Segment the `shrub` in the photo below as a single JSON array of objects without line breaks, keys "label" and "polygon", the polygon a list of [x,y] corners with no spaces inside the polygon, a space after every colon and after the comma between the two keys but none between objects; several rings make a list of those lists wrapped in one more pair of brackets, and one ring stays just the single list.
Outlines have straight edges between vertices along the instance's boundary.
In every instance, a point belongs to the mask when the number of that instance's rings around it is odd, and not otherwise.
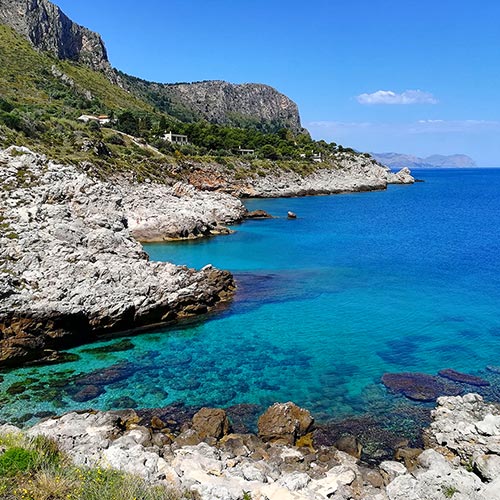
[{"label": "shrub", "polygon": [[21,447],[12,447],[0,456],[0,476],[5,476],[9,477],[17,475],[17,474],[29,471],[36,463],[36,452],[32,450],[28,450]]}]

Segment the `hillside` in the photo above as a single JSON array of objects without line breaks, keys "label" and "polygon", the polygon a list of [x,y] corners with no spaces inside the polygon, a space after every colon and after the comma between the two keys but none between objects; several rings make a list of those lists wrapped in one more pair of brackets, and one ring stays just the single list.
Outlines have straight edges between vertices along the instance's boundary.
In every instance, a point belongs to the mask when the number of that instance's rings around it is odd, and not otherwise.
[{"label": "hillside", "polygon": [[466,155],[461,154],[449,155],[439,155],[435,154],[425,158],[420,158],[415,156],[391,152],[392,153],[371,153],[372,156],[378,161],[391,168],[397,169],[407,167],[411,169],[418,168],[427,168],[452,167],[457,168],[474,167],[476,164],[473,159]]},{"label": "hillside", "polygon": [[[138,180],[153,179],[168,183],[192,177],[193,165],[201,169],[216,169],[218,176],[236,181],[255,176],[260,177],[281,172],[294,172],[301,175],[307,175],[321,168],[340,168],[347,158],[362,158],[366,165],[370,163],[369,158],[342,146],[313,141],[307,133],[296,134],[290,130],[282,129],[274,133],[261,131],[256,127],[221,126],[203,121],[183,123],[109,81],[102,72],[92,70],[88,66],[70,61],[62,61],[48,53],[35,50],[26,39],[7,26],[0,24],[0,147],[15,145],[29,147],[61,162],[73,164],[91,164],[94,172],[101,177],[119,173],[131,175]],[[189,135],[190,145],[173,145],[159,138],[167,130]],[[81,114],[110,115],[114,122],[100,128],[96,123],[83,123],[77,119]],[[238,148],[251,148],[255,154],[242,157]],[[320,153],[325,162],[319,163],[312,161],[312,153]]]},{"label": "hillside", "polygon": [[190,83],[164,84],[149,82],[119,72],[119,77],[124,87],[145,100],[159,109],[183,121],[193,121],[204,119],[212,123],[259,129],[265,131],[273,132],[285,128],[297,133],[303,132],[297,105],[289,98],[268,85],[251,83],[245,84],[233,84],[222,81],[209,81]]},{"label": "hillside", "polygon": [[55,5],[47,0],[2,0],[0,7],[0,23],[10,26],[29,41],[34,48],[51,54],[60,60],[72,61],[101,72],[113,83],[117,84],[152,105],[159,111],[169,114],[185,122],[193,122],[202,119],[215,124],[249,127],[275,132],[282,128],[287,128],[298,134],[302,130],[297,106],[293,101],[270,86],[259,84],[232,84],[220,81],[211,81],[188,84],[166,84],[149,82],[120,72],[112,68],[109,62],[106,49],[100,35],[73,22]]}]

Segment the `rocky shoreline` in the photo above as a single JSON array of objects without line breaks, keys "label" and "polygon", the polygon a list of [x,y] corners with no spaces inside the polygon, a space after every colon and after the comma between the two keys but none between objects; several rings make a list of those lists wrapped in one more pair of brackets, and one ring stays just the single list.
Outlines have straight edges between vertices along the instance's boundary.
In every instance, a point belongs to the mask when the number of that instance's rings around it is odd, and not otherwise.
[{"label": "rocky shoreline", "polygon": [[187,317],[205,313],[231,298],[235,285],[230,273],[215,269],[208,264],[199,271],[167,263],[151,262],[138,241],[147,242],[197,238],[230,232],[225,225],[244,220],[247,210],[236,196],[289,196],[383,189],[391,182],[410,183],[414,181],[407,169],[395,175],[368,158],[344,156],[337,158],[337,167],[328,164],[305,176],[281,170],[276,175],[250,175],[243,180],[222,173],[222,166],[192,168],[169,183],[131,182],[119,177],[105,182],[92,176],[92,165],[73,166],[57,164],[25,148],[14,146],[0,153],[0,366],[15,366],[36,360],[56,362],[62,349],[92,341],[99,335],[156,326]]},{"label": "rocky shoreline", "polygon": [[495,500],[500,496],[500,407],[485,402],[477,393],[461,396],[439,398],[432,414],[433,422],[424,432],[424,449],[400,447],[391,460],[384,460],[374,467],[360,460],[361,450],[356,438],[347,436],[337,441],[335,446],[323,446],[316,438],[314,421],[309,412],[291,403],[275,403],[259,418],[257,434],[241,434],[231,429],[231,423],[225,410],[203,408],[179,428],[171,415],[129,410],[102,412],[71,413],[41,422],[24,432],[7,424],[0,428],[0,434],[23,432],[30,436],[43,435],[55,440],[76,465],[112,468],[139,476],[151,482],[197,493],[202,500],[239,500],[243,498],[281,500],[359,499],[368,500]]},{"label": "rocky shoreline", "polygon": [[222,223],[241,219],[246,211],[240,201],[224,193],[215,193],[209,196],[185,185],[158,186],[105,183],[92,178],[74,167],[55,164],[23,148],[12,148],[0,153],[1,203],[0,264],[0,366],[10,366],[41,358],[54,361],[58,350],[94,340],[100,334],[134,329],[163,323],[207,312],[222,302],[230,299],[235,287],[231,274],[208,265],[199,271],[167,263],[151,262],[135,238],[153,240],[160,232],[165,239],[223,232]]}]

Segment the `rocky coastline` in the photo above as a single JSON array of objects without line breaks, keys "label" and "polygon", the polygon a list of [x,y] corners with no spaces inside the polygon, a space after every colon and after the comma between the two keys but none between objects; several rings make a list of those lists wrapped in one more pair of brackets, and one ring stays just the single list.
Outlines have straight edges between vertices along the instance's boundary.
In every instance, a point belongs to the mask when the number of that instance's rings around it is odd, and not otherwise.
[{"label": "rocky coastline", "polygon": [[236,196],[276,197],[385,189],[388,183],[412,183],[413,179],[407,168],[395,175],[366,157],[338,157],[335,168],[329,163],[306,175],[280,170],[273,175],[249,175],[242,179],[223,174],[222,165],[193,167],[164,183],[144,182],[140,183],[120,178],[103,181],[92,175],[92,166],[84,164],[79,167],[58,164],[25,148],[14,146],[0,152],[0,367],[15,366],[34,361],[57,362],[61,350],[95,340],[99,335],[156,326],[195,315],[204,314],[231,298],[236,286],[230,273],[215,269],[209,264],[199,271],[167,263],[151,262],[139,243],[194,238],[229,233],[228,224],[240,222],[246,215],[246,208]]},{"label": "rocky coastline", "polygon": [[438,398],[436,409],[432,411],[432,423],[424,432],[424,447],[420,449],[401,446],[392,458],[373,465],[360,460],[361,448],[355,437],[347,436],[337,441],[335,446],[326,446],[318,442],[314,420],[308,411],[290,403],[275,403],[258,419],[258,433],[239,433],[232,425],[225,409],[203,408],[181,425],[168,413],[126,410],[106,412],[89,411],[50,418],[24,431],[10,425],[0,426],[0,435],[24,433],[31,437],[43,435],[56,441],[59,447],[78,466],[97,466],[120,470],[140,477],[150,482],[181,490],[195,492],[201,500],[279,499],[288,500],[353,499],[358,500],[495,500],[500,496],[500,407],[485,402],[478,394]]},{"label": "rocky coastline", "polygon": [[100,334],[134,329],[163,323],[207,312],[231,297],[235,287],[231,274],[208,265],[199,271],[167,263],[151,262],[135,238],[151,241],[157,238],[160,231],[162,239],[190,237],[222,232],[221,222],[238,221],[246,211],[239,200],[221,193],[207,195],[185,185],[163,186],[137,185],[132,187],[125,184],[97,181],[74,167],[56,164],[23,148],[13,148],[0,153],[1,197],[0,296],[0,366],[13,366],[37,359],[55,360],[58,350],[94,340]]},{"label": "rocky coastline", "polygon": [[257,172],[246,163],[241,161],[237,164],[237,172],[225,169],[217,164],[189,165],[187,173],[181,174],[186,182],[203,191],[215,191],[228,193],[239,198],[267,198],[321,195],[386,190],[389,184],[413,184],[415,180],[408,168],[404,168],[395,174],[372,159],[363,156],[339,152],[306,172],[298,172],[291,169],[283,169],[277,164]]}]

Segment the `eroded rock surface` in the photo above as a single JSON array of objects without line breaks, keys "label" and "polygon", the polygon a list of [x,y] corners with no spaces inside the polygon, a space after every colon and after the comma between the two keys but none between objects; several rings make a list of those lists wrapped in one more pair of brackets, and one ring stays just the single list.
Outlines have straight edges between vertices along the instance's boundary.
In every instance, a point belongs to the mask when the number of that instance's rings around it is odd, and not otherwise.
[{"label": "eroded rock surface", "polygon": [[[146,428],[134,411],[71,413],[39,423],[27,431],[30,436],[42,434],[54,439],[76,464],[110,467],[138,475],[150,481],[196,492],[202,500],[241,500],[247,491],[252,499],[323,500],[327,499],[380,500],[498,500],[500,491],[500,475],[498,442],[500,438],[500,411],[497,406],[485,403],[479,395],[469,394],[462,397],[443,397],[438,400],[433,422],[427,430],[428,448],[415,454],[411,464],[389,459],[372,468],[332,446],[300,447],[284,443],[289,435],[287,425],[280,425],[285,441],[268,442],[253,434],[225,434],[226,413],[222,410],[206,408],[194,416],[190,424],[186,422],[180,435],[174,435],[166,422],[154,417]],[[0,428],[0,434],[18,432],[16,428],[7,425]],[[179,437],[189,433],[196,438],[191,442],[180,442]],[[203,440],[199,433],[200,423],[210,429]],[[266,413],[285,406],[290,408],[291,403],[273,405]]]},{"label": "eroded rock surface", "polygon": [[[210,230],[243,216],[245,209],[237,199],[223,194],[200,193],[188,185],[185,192],[179,187],[124,184],[99,181],[71,166],[58,165],[24,148],[10,148],[0,154],[0,365],[21,363],[29,360],[51,356],[54,350],[90,341],[101,333],[138,328],[206,312],[231,295],[234,285],[231,274],[208,265],[199,271],[166,263],[152,262],[132,235],[139,237],[146,226],[149,233],[162,238],[189,236],[199,225]],[[150,216],[154,198],[157,202],[154,216]]]}]

